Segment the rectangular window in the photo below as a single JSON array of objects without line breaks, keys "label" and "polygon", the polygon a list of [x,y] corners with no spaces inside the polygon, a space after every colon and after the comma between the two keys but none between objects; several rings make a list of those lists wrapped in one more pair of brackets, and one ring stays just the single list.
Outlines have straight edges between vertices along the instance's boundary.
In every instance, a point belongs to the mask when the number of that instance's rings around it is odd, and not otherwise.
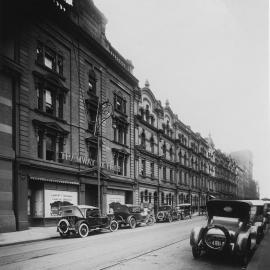
[{"label": "rectangular window", "polygon": [[146,176],[146,161],[145,160],[141,160],[141,175]]},{"label": "rectangular window", "polygon": [[150,164],[151,168],[151,176],[153,179],[154,175],[154,163],[153,162]]},{"label": "rectangular window", "polygon": [[49,48],[42,43],[40,42],[38,42],[36,50],[36,59],[37,63],[44,66],[49,69],[59,74],[59,75],[63,75],[63,63],[64,61],[63,56],[57,53],[52,49]]},{"label": "rectangular window", "polygon": [[39,82],[36,87],[36,99],[37,109],[46,113],[52,115],[61,119],[63,119],[64,93],[60,93],[56,95],[57,90],[51,89],[44,89],[39,87]]},{"label": "rectangular window", "polygon": [[47,53],[45,53],[44,64],[44,65],[50,69],[53,69],[54,58],[49,54]]},{"label": "rectangular window", "polygon": [[173,182],[173,171],[174,170],[170,169],[170,181]]},{"label": "rectangular window", "polygon": [[164,165],[163,170],[163,180],[166,180],[166,167]]},{"label": "rectangular window", "polygon": [[43,158],[43,134],[40,130],[38,133],[37,140],[37,146],[38,158]]},{"label": "rectangular window", "polygon": [[37,101],[37,107],[39,110],[43,110],[43,93],[42,89],[41,89],[38,87],[36,87]]},{"label": "rectangular window", "polygon": [[53,95],[51,91],[49,90],[45,90],[45,109],[46,113],[52,114],[53,116],[54,112]]},{"label": "rectangular window", "polygon": [[114,98],[114,106],[115,110],[124,114],[126,114],[126,101],[124,100],[125,99],[117,95],[115,95]]},{"label": "rectangular window", "polygon": [[45,138],[46,146],[46,160],[53,160],[53,161],[55,160],[56,144],[56,138],[54,136],[47,134]]}]

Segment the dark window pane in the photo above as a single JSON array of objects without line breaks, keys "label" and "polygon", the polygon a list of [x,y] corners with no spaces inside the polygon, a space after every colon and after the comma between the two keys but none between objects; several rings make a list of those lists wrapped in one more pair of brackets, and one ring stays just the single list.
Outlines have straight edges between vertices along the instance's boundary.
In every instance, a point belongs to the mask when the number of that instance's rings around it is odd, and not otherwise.
[{"label": "dark window pane", "polygon": [[51,91],[47,90],[46,89],[45,95],[45,99],[46,113],[53,114],[53,96]]},{"label": "dark window pane", "polygon": [[46,135],[46,160],[55,160],[55,137],[54,137],[50,135]]},{"label": "dark window pane", "polygon": [[37,142],[38,158],[43,158],[43,134],[40,130],[38,133]]}]

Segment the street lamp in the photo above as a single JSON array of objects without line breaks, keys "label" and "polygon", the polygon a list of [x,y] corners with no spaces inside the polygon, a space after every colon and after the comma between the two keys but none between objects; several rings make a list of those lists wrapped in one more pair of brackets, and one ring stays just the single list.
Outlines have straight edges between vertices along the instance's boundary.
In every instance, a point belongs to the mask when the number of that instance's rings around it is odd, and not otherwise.
[{"label": "street lamp", "polygon": [[98,103],[97,113],[96,117],[94,133],[93,137],[97,139],[97,165],[98,185],[98,206],[100,214],[101,212],[101,195],[100,170],[100,161],[101,157],[100,152],[101,152],[100,147],[100,140],[102,137],[101,130],[101,126],[108,118],[112,116],[113,112],[113,108],[112,104],[108,101],[104,101],[106,102]]}]

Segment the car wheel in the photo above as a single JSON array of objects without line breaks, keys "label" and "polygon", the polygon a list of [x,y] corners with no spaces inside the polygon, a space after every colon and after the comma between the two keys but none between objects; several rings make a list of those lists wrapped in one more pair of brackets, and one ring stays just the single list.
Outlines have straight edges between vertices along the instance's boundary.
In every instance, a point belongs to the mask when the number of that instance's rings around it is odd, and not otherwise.
[{"label": "car wheel", "polygon": [[171,223],[172,221],[172,216],[170,214],[168,217],[168,222]]},{"label": "car wheel", "polygon": [[133,230],[136,226],[136,219],[133,217],[131,217],[129,221],[129,225]]},{"label": "car wheel", "polygon": [[65,219],[61,219],[58,224],[57,226],[58,228],[59,234],[60,232],[60,236],[65,235],[68,233],[69,222]]},{"label": "car wheel", "polygon": [[192,252],[194,259],[196,259],[200,257],[201,253],[201,249],[197,246],[193,246],[192,248]]},{"label": "car wheel", "polygon": [[113,232],[117,231],[119,226],[117,221],[113,220],[112,220],[110,224],[110,227],[109,228],[111,232]]},{"label": "car wheel", "polygon": [[151,215],[148,219],[147,224],[149,226],[153,225],[154,223],[154,219]]},{"label": "car wheel", "polygon": [[251,242],[250,244],[250,240],[249,238],[248,243],[244,252],[240,257],[240,263],[242,266],[246,266],[248,264],[250,256],[250,248]]},{"label": "car wheel", "polygon": [[81,223],[78,230],[78,235],[82,238],[84,238],[88,236],[89,230],[89,229],[86,223]]}]

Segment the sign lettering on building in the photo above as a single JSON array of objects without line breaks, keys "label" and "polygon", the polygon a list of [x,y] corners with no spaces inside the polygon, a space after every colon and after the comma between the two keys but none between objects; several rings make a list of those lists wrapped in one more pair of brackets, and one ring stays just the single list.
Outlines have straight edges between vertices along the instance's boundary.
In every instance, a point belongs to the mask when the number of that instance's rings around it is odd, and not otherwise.
[{"label": "sign lettering on building", "polygon": [[[91,159],[85,156],[82,156],[73,154],[69,154],[64,152],[60,152],[60,159],[80,164],[91,167],[97,166],[97,164],[96,160]],[[116,172],[120,172],[120,166],[115,165],[111,163],[105,162],[101,162],[100,167],[107,170]]]}]

